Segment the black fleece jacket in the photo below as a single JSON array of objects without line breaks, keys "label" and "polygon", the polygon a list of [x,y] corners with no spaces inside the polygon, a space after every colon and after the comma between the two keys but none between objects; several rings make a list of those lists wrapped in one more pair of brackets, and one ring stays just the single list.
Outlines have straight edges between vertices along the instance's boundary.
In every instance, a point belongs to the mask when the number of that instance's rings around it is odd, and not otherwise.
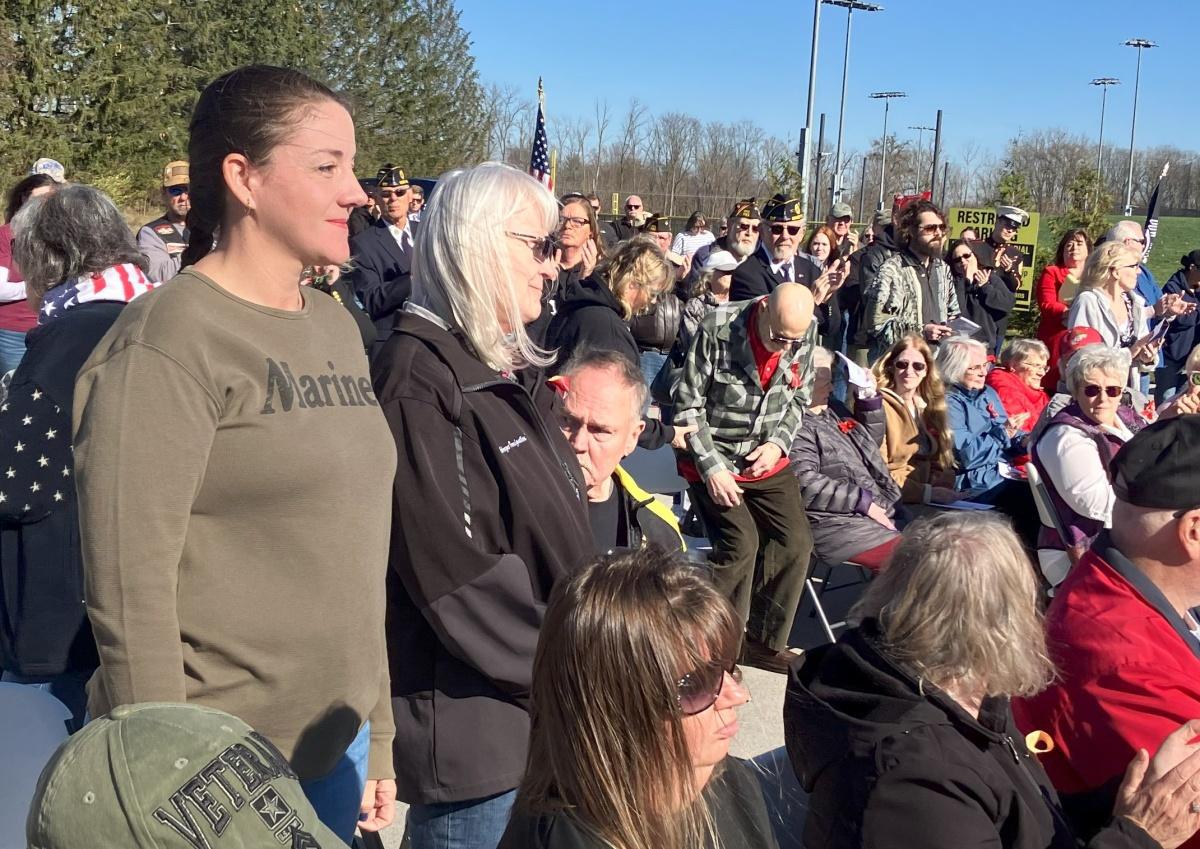
[{"label": "black fleece jacket", "polygon": [[[1007,698],[985,698],[977,720],[929,683],[923,686],[881,652],[879,627],[873,619],[843,634],[838,643],[809,653],[791,669],[784,708],[785,742],[799,781],[810,797],[803,842],[812,849],[912,849],[968,849],[990,847],[1009,849],[1075,849],[1079,844],[1054,789],[1016,727]],[[1087,845],[1093,849],[1156,849],[1160,845],[1130,821],[1119,817],[1100,830]],[[1075,822],[1094,821],[1101,796],[1071,800]]]},{"label": "black fleece jacket", "polygon": [[396,734],[395,761],[400,800],[420,804],[477,799],[514,788],[524,773],[529,729],[528,702],[534,653],[547,600],[556,582],[584,564],[593,552],[583,482],[573,453],[542,403],[551,393],[540,393],[536,402],[520,384],[493,371],[472,356],[463,340],[428,318],[404,312],[371,368],[375,392],[397,442],[398,464],[394,489],[386,622]]},{"label": "black fleece jacket", "polygon": [[[628,324],[622,317],[621,305],[601,276],[592,275],[564,292],[556,314],[551,321],[547,333],[547,347],[558,350],[558,358],[552,371],[555,375],[576,351],[585,349],[617,351],[628,358],[634,365],[640,368],[640,351]],[[638,440],[638,446],[653,450],[670,443],[675,435],[674,428],[657,419],[645,418],[646,426]]]}]

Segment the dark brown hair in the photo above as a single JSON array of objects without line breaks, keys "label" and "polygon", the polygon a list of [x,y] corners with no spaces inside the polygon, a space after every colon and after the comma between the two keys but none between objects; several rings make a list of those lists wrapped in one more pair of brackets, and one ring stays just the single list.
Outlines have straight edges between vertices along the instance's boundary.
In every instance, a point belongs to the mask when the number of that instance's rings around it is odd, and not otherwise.
[{"label": "dark brown hair", "polygon": [[947,221],[946,215],[938,206],[931,201],[922,199],[915,201],[904,207],[897,222],[896,231],[896,237],[901,244],[906,245],[914,238],[918,220],[921,214],[931,212],[937,215],[943,224]]},{"label": "dark brown hair", "polygon": [[1074,228],[1065,232],[1059,242],[1056,250],[1053,265],[1062,266],[1065,264],[1065,249],[1067,245],[1077,237],[1081,235],[1084,239],[1089,254],[1093,247],[1093,241],[1085,229],[1079,228]]},{"label": "dark brown hair", "polygon": [[5,222],[10,222],[16,214],[36,189],[47,186],[58,188],[59,184],[48,175],[39,173],[27,176],[20,181],[10,190],[7,200],[5,215]]},{"label": "dark brown hair", "polygon": [[225,218],[228,193],[222,172],[223,161],[230,153],[241,153],[257,165],[265,164],[274,149],[296,123],[298,111],[304,106],[328,99],[349,108],[345,100],[323,84],[298,71],[266,65],[248,65],[230,71],[210,83],[200,95],[189,125],[190,209],[187,218],[189,244],[182,257],[182,266],[188,266],[203,258],[211,249],[214,237]]}]

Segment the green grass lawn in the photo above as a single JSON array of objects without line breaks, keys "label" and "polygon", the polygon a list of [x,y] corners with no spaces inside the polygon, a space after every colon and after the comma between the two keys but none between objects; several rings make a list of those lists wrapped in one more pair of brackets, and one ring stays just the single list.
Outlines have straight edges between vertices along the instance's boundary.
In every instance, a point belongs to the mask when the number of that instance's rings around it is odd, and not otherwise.
[{"label": "green grass lawn", "polygon": [[[1186,253],[1200,248],[1200,217],[1168,217],[1159,219],[1158,234],[1153,246],[1148,264],[1160,286],[1180,268],[1179,259]],[[1056,244],[1050,237],[1049,228],[1043,224],[1039,232],[1038,264],[1051,261]],[[1109,216],[1110,223],[1120,220],[1120,216]]]}]

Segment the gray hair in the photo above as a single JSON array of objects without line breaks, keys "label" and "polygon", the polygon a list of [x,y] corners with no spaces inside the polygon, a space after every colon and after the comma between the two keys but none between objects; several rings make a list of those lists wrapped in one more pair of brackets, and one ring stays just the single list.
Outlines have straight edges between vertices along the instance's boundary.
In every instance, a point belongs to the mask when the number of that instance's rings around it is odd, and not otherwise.
[{"label": "gray hair", "polygon": [[24,205],[13,219],[13,258],[23,273],[27,292],[33,304],[39,304],[46,291],[74,278],[91,274],[122,263],[131,263],[148,272],[148,261],[138,248],[131,232],[114,203],[104,192],[86,185],[67,185],[50,194],[33,198]]},{"label": "gray hair", "polygon": [[514,279],[509,266],[507,233],[513,217],[532,207],[540,216],[546,232],[553,232],[558,224],[559,204],[545,186],[518,169],[496,162],[488,162],[469,168],[449,172],[440,176],[436,189],[423,211],[421,224],[415,233],[411,300],[461,330],[477,356],[492,369],[500,372],[529,365],[546,366],[554,358],[534,343],[525,330],[520,308],[520,282]]},{"label": "gray hair", "polygon": [[825,366],[832,367],[834,358],[832,352],[827,348],[820,346],[815,346],[812,350],[812,363],[814,367]]},{"label": "gray hair", "polygon": [[1013,340],[1004,346],[1000,356],[1000,361],[1003,366],[1014,367],[1021,364],[1032,355],[1038,355],[1049,360],[1049,350],[1043,342],[1037,339],[1022,338]]},{"label": "gray hair", "polygon": [[1114,241],[1122,244],[1125,238],[1142,238],[1143,234],[1142,227],[1138,222],[1126,219],[1118,222],[1111,227],[1106,233],[1104,239],[1105,242]]},{"label": "gray hair", "polygon": [[1131,357],[1128,349],[1111,347],[1101,344],[1093,344],[1084,347],[1073,355],[1066,366],[1065,381],[1070,393],[1074,395],[1084,387],[1086,374],[1096,370],[1120,377],[1123,382],[1127,380],[1131,364]]},{"label": "gray hair", "polygon": [[948,384],[961,386],[969,363],[971,349],[978,349],[986,353],[986,347],[983,343],[966,336],[959,335],[942,340],[938,347],[936,355],[936,364],[944,382]]},{"label": "gray hair", "polygon": [[1005,519],[986,514],[945,512],[911,523],[893,553],[888,568],[872,581],[851,613],[852,619],[873,618],[879,621],[884,653],[923,680],[943,689],[954,686],[969,690],[982,689],[987,695],[1026,696],[1036,693],[1052,680],[1054,669],[1047,653],[1042,619],[1037,607],[1038,590],[1032,566],[1021,543]]},{"label": "gray hair", "polygon": [[649,392],[644,375],[640,368],[624,355],[614,350],[589,348],[585,347],[572,355],[559,374],[569,379],[585,369],[613,370],[618,383],[632,391],[633,397],[631,413],[635,421],[641,420],[645,408],[649,399]]}]

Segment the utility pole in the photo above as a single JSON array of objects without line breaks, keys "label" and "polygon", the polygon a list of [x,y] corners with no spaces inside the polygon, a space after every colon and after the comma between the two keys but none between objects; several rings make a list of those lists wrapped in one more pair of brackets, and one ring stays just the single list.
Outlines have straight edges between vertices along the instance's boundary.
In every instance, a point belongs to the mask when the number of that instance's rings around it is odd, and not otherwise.
[{"label": "utility pole", "polygon": [[887,92],[874,92],[868,96],[873,99],[883,99],[885,103],[885,108],[883,124],[883,133],[881,145],[880,183],[877,210],[883,210],[886,176],[886,166],[888,145],[887,128],[890,99],[907,97],[907,93],[894,91]]},{"label": "utility pole", "polygon": [[1093,79],[1089,85],[1101,87],[1102,93],[1102,103],[1100,121],[1096,171],[1102,175],[1102,160],[1107,88],[1112,85],[1117,85],[1121,82],[1116,78],[1106,77]]},{"label": "utility pole", "polygon": [[805,122],[801,132],[799,148],[797,152],[799,159],[799,170],[801,177],[801,204],[807,215],[810,168],[810,135],[814,111],[820,18],[822,0],[814,0],[814,10],[812,40],[810,54],[810,70]]},{"label": "utility pole", "polygon": [[[925,131],[936,132],[936,127],[916,126],[910,125],[908,129],[913,130],[917,130],[919,134],[917,162],[915,167],[916,175],[916,189],[918,193],[921,192],[922,168],[924,152],[923,143],[923,135]],[[934,187],[931,183],[931,192]]]},{"label": "utility pole", "polygon": [[833,179],[831,185],[830,206],[841,199],[842,144],[844,131],[848,76],[848,67],[853,11],[877,12],[883,10],[882,6],[857,0],[823,0],[826,4],[847,8],[847,21],[844,54],[843,71],[838,132],[832,171]]},{"label": "utility pole", "polygon": [[1140,84],[1140,68],[1143,50],[1156,47],[1156,43],[1143,39],[1133,39],[1125,41],[1123,45],[1137,48],[1138,54],[1133,109],[1131,124],[1131,131],[1125,209],[1124,213],[1127,217],[1132,214],[1131,200],[1132,196],[1132,183],[1138,99]]}]

